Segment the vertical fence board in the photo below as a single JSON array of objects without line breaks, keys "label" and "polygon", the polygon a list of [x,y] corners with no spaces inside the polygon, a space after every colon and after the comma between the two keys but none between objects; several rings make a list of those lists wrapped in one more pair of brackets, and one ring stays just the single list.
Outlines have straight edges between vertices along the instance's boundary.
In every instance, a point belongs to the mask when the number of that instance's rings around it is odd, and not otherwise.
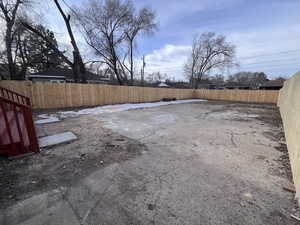
[{"label": "vertical fence board", "polygon": [[1,81],[0,86],[24,95],[30,98],[34,108],[59,108],[72,107],[91,106],[113,104],[150,102],[159,101],[163,98],[170,98],[183,99],[198,98],[214,100],[236,101],[247,102],[268,103],[272,103],[276,104],[278,99],[279,91],[251,90],[213,90],[201,89],[197,90],[187,89],[151,88],[145,87],[123,86],[102,85],[96,84],[83,84],[65,83],[65,84],[45,82],[17,81]]}]

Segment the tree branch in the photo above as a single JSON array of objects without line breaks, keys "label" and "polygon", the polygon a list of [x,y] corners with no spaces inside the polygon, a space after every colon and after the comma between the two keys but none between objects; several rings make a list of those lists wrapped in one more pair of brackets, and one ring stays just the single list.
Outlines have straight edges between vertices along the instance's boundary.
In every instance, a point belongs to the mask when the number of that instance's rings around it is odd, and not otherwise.
[{"label": "tree branch", "polygon": [[59,55],[60,55],[65,62],[70,66],[73,66],[73,64],[55,45],[46,37],[39,31],[37,29],[25,22],[21,22],[22,25],[28,30],[33,33],[34,33],[40,37],[49,44],[49,47]]}]

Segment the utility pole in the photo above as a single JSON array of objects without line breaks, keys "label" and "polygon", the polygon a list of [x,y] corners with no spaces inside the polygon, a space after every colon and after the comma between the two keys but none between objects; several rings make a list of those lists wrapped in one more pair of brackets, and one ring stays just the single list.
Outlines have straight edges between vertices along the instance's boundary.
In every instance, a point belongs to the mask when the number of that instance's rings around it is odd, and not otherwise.
[{"label": "utility pole", "polygon": [[146,65],[145,61],[145,57],[143,54],[142,61],[141,76],[141,85],[144,86],[144,70]]}]

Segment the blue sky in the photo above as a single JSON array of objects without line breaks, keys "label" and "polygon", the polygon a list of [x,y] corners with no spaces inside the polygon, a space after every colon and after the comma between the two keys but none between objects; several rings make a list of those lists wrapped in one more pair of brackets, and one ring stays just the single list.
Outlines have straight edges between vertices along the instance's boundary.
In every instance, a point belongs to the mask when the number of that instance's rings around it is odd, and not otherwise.
[{"label": "blue sky", "polygon": [[[151,37],[140,37],[138,44],[138,51],[135,58],[139,59],[143,54],[146,55],[146,72],[151,72],[160,71],[166,73],[171,77],[178,79],[183,79],[182,67],[186,60],[191,48],[191,43],[194,35],[212,31],[226,36],[227,40],[236,45],[237,57],[240,67],[225,73],[240,71],[262,71],[267,73],[270,77],[279,76],[289,76],[300,70],[300,0],[295,0],[190,0],[134,0],[136,7],[149,6],[156,12],[159,25],[159,30]],[[54,10],[51,16],[51,25],[58,34],[62,42],[68,42],[68,37],[63,32],[61,24],[61,20]],[[78,5],[82,4],[87,0],[64,0],[71,5],[74,4]]]}]

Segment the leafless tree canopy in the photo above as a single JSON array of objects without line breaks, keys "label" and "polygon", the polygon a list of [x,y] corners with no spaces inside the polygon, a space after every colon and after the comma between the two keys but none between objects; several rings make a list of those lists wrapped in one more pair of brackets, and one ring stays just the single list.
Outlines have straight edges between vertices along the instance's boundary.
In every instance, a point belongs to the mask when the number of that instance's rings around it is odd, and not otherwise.
[{"label": "leafless tree canopy", "polygon": [[117,0],[108,0],[103,3],[99,1],[93,0],[89,0],[87,4],[76,12],[77,18],[82,26],[85,39],[88,45],[92,47],[97,55],[101,56],[106,64],[113,70],[120,84],[127,80],[126,74],[122,72],[122,64],[119,57],[122,51],[122,47],[121,45],[125,37],[123,30],[124,25],[126,24],[129,19],[132,9],[132,5],[129,1],[124,3]]},{"label": "leafless tree canopy", "polygon": [[168,78],[167,74],[164,74],[160,72],[154,72],[149,74],[148,74],[147,78],[146,78],[149,83],[159,83],[167,80]]},{"label": "leafless tree canopy", "polygon": [[95,0],[89,0],[86,5],[76,11],[77,18],[82,27],[83,33],[86,41],[90,47],[92,47],[96,54],[101,57],[101,58],[115,74],[119,84],[128,83],[128,73],[130,73],[130,80],[133,81],[133,71],[134,67],[133,60],[133,53],[134,41],[137,35],[141,32],[149,34],[153,31],[156,26],[154,22],[154,13],[145,8],[142,9],[137,13],[131,1],[127,0],[123,1],[119,0],[107,0],[103,1]]},{"label": "leafless tree canopy", "polygon": [[86,83],[85,70],[85,66],[83,62],[82,57],[80,53],[79,49],[76,42],[70,22],[71,18],[71,14],[66,14],[60,5],[60,4],[58,0],[53,0],[64,21],[67,28],[68,34],[70,38],[72,47],[73,49],[73,59],[72,68],[75,82],[78,82],[79,78],[80,79],[82,83]]},{"label": "leafless tree canopy", "polygon": [[29,0],[0,0],[0,18],[4,20],[5,22],[5,39],[6,55],[8,66],[10,77],[10,79],[16,79],[17,77],[17,68],[15,59],[13,51],[13,42],[16,36],[15,28],[15,24],[17,19],[17,14],[20,9],[20,7],[24,5],[29,4]]},{"label": "leafless tree canopy", "polygon": [[[63,0],[50,0],[57,10],[65,24],[72,48],[73,55],[73,59],[66,56],[65,51],[60,50],[53,33],[42,24],[36,24],[30,20],[31,12],[27,6],[34,10],[33,4],[34,0],[0,0],[0,19],[4,21],[5,27],[3,41],[6,50],[0,53],[0,58],[9,71],[9,76],[2,79],[25,79],[28,64],[33,66],[32,62],[37,62],[38,55],[25,55],[28,46],[27,39],[29,38],[43,42],[51,51],[55,55],[66,65],[72,68],[73,72],[73,77],[75,82],[86,82],[85,73],[87,64],[100,63],[101,66],[106,65],[105,71],[111,71],[113,76],[117,80],[119,84],[133,84],[134,76],[134,55],[137,44],[136,37],[141,34],[150,35],[156,30],[155,13],[148,8],[136,9],[131,0],[87,0],[82,8],[71,7]],[[75,18],[82,29],[82,33],[87,43],[100,58],[84,63],[77,41],[71,25],[71,18]]]},{"label": "leafless tree canopy", "polygon": [[73,60],[67,59],[69,58],[65,56],[64,52],[59,50],[58,46],[53,45],[53,44],[49,38],[47,37],[37,29],[34,26],[34,25],[24,21],[22,23],[25,28],[31,32],[37,35],[41,38],[48,43],[49,47],[58,54],[65,63],[72,68],[74,81],[79,82],[86,83],[85,71],[86,73],[85,65],[83,62],[75,37],[73,33],[73,28],[72,30],[70,19],[71,21],[71,14],[67,13],[63,10],[61,6],[61,2],[58,0],[53,0],[53,2],[60,14],[63,19],[66,26],[73,50]]},{"label": "leafless tree canopy", "polygon": [[215,33],[209,32],[195,37],[193,41],[192,50],[191,54],[187,62],[184,67],[184,71],[186,75],[190,81],[192,87],[197,88],[199,83],[204,76],[208,76],[211,71],[218,69],[228,68],[235,65],[234,61],[235,53],[235,46],[227,42],[226,41],[224,36],[220,35],[216,35]]},{"label": "leafless tree canopy", "polygon": [[143,8],[136,12],[134,9],[133,14],[132,14],[125,29],[125,34],[128,45],[129,65],[130,65],[129,69],[126,67],[130,74],[131,85],[133,83],[134,75],[134,62],[133,58],[134,44],[135,39],[140,32],[143,32],[144,34],[151,35],[157,29],[157,25],[155,21],[155,14],[151,9],[147,8]]},{"label": "leafless tree canopy", "polygon": [[261,72],[239,72],[232,75],[229,75],[227,81],[228,84],[231,85],[248,86],[254,89],[256,89],[260,87],[260,85],[261,85],[268,80],[267,76],[265,73]]}]

